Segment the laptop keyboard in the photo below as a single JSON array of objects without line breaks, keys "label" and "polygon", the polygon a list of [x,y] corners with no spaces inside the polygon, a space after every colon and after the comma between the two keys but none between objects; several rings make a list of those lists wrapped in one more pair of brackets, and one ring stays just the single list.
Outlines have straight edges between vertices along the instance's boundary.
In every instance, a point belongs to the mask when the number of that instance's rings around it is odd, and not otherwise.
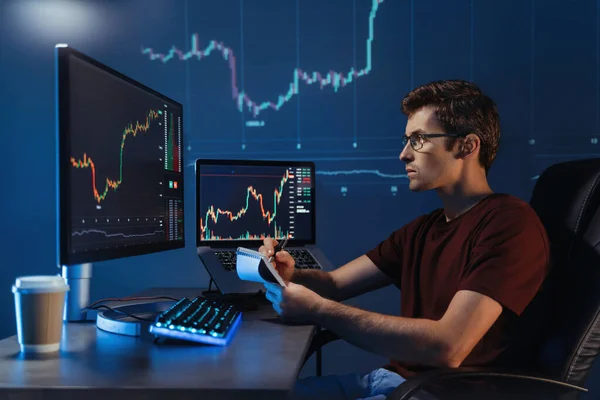
[{"label": "laptop keyboard", "polygon": [[317,262],[313,257],[308,250],[304,249],[291,249],[287,250],[294,259],[296,263],[296,268],[301,269],[321,269],[320,265]]},{"label": "laptop keyboard", "polygon": [[[297,269],[321,269],[321,267],[307,249],[290,249],[287,250],[294,259],[295,260]],[[235,250],[220,250],[214,252],[220,261],[224,269],[228,271],[234,271],[236,267],[236,254]]]}]

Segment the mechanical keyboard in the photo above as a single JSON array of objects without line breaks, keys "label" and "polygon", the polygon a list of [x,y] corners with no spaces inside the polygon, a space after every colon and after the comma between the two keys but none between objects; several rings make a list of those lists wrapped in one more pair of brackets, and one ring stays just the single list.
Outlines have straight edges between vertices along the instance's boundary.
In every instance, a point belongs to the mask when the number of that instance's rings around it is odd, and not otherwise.
[{"label": "mechanical keyboard", "polygon": [[228,345],[240,325],[242,314],[235,306],[200,296],[192,300],[185,297],[179,300],[168,309],[157,316],[155,321],[149,326],[149,331],[158,338],[170,338],[186,340],[202,343],[223,346]]}]

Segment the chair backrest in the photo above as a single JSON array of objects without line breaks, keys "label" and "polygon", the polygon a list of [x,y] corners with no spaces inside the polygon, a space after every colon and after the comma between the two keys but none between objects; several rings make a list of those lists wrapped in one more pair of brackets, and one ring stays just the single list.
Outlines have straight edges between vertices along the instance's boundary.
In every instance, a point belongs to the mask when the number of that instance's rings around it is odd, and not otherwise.
[{"label": "chair backrest", "polygon": [[600,158],[557,163],[548,168],[539,176],[530,201],[531,206],[537,213],[545,227],[549,237],[553,260],[552,270],[544,287],[549,302],[545,303],[551,313],[534,357],[535,369],[554,378],[574,384],[583,385],[600,350]]}]

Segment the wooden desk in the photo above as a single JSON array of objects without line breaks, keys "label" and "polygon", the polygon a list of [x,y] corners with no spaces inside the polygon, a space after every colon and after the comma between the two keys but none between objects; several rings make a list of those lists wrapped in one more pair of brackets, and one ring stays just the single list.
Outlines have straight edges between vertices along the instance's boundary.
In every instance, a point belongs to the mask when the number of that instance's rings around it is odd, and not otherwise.
[{"label": "wooden desk", "polygon": [[[313,325],[288,325],[281,323],[270,305],[265,305],[254,311],[244,312],[241,325],[229,346],[221,347],[188,343],[154,344],[149,336],[135,337],[117,335],[97,329],[94,322],[65,323],[60,353],[27,359],[20,353],[16,335],[0,341],[0,399],[100,399],[211,399],[242,398],[247,399],[284,398],[293,388],[314,331]],[[169,288],[165,289],[150,289],[139,294],[194,298],[200,293],[200,289]]]}]

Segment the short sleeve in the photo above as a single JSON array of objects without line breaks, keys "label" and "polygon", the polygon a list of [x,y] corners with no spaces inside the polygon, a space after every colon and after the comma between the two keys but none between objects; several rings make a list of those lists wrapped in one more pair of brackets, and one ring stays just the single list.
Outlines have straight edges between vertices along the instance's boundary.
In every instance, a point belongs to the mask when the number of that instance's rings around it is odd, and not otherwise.
[{"label": "short sleeve", "polygon": [[403,231],[404,227],[392,233],[387,239],[386,239],[380,243],[375,247],[366,253],[366,256],[382,271],[396,282],[400,282],[402,258],[402,238],[404,235]]},{"label": "short sleeve", "polygon": [[526,203],[495,208],[486,218],[481,228],[474,238],[474,243],[470,256],[470,261],[466,267],[459,289],[478,292],[494,299],[517,315],[521,314],[537,293],[549,270],[549,248],[547,236],[543,226],[534,211]]},{"label": "short sleeve", "polygon": [[375,265],[393,280],[399,286],[402,273],[402,265],[404,257],[403,248],[409,247],[409,241],[414,235],[419,226],[421,226],[426,217],[422,216],[405,225],[391,234],[387,238],[365,254]]}]

